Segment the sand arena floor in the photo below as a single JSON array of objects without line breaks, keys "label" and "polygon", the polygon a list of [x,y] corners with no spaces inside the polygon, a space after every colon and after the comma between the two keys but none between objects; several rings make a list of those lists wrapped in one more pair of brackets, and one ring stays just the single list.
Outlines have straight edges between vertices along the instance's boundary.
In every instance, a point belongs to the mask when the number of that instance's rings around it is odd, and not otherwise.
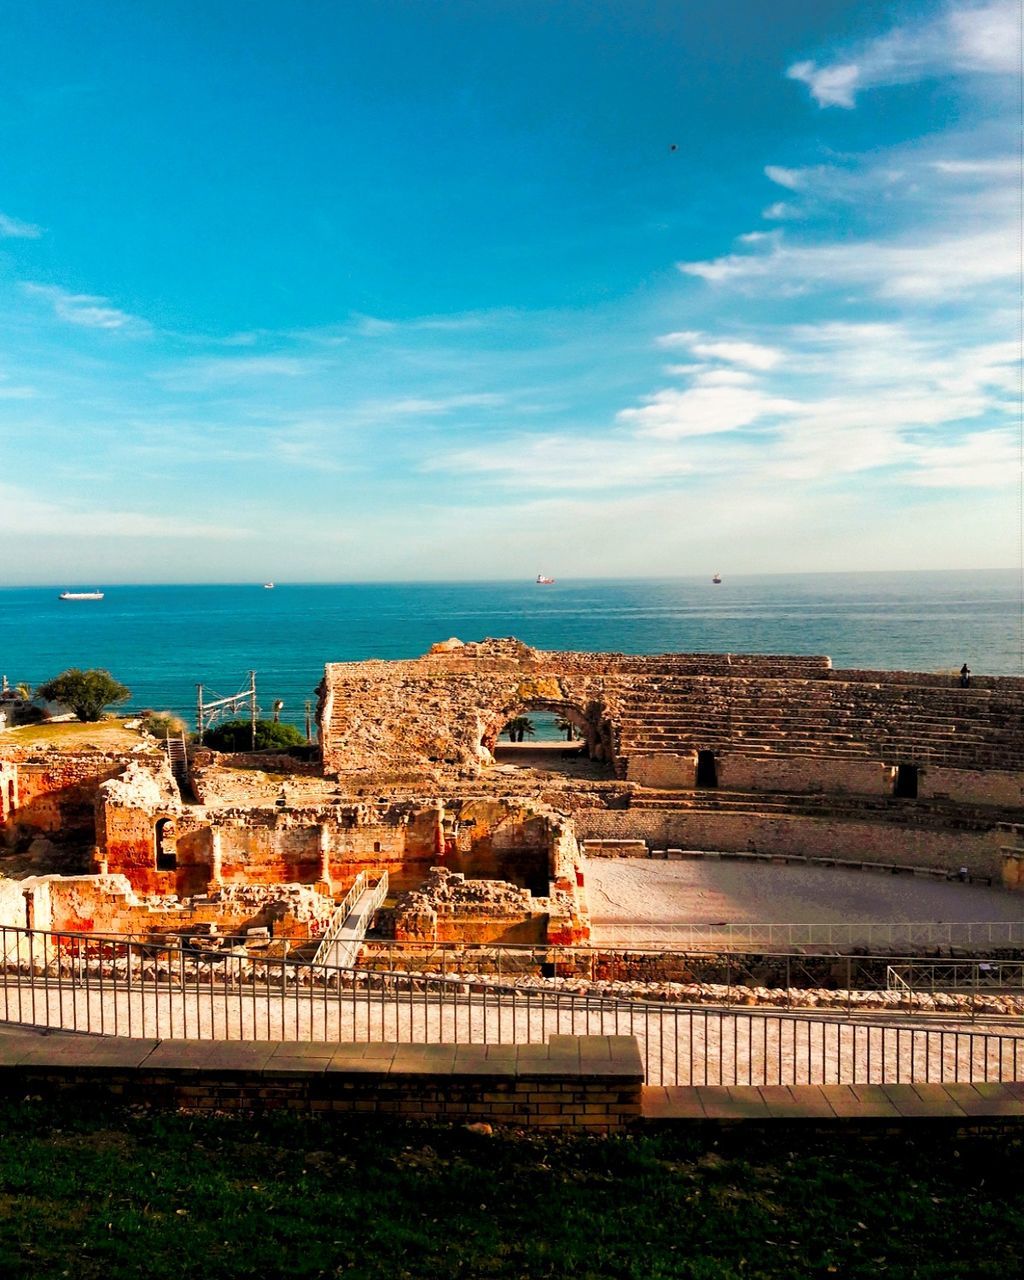
[{"label": "sand arena floor", "polygon": [[[672,945],[674,925],[739,925],[773,923],[854,925],[875,922],[940,922],[954,926],[969,922],[1024,920],[1024,898],[995,887],[929,879],[908,874],[711,859],[672,861],[636,859],[591,859],[586,862],[585,875],[594,944],[635,943],[642,934],[646,940]],[[867,929],[862,940],[870,941]]]}]

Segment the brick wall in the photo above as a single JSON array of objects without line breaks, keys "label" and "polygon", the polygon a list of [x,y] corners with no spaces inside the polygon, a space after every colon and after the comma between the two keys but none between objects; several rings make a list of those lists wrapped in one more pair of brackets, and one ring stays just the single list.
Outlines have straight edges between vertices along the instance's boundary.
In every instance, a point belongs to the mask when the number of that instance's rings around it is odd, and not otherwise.
[{"label": "brick wall", "polygon": [[9,1096],[58,1093],[83,1099],[116,1098],[119,1102],[201,1110],[265,1112],[279,1108],[320,1114],[363,1113],[445,1122],[484,1122],[505,1126],[616,1132],[640,1117],[643,1068],[636,1040],[629,1036],[553,1037],[544,1045],[431,1045],[152,1041],[108,1037],[11,1035],[0,1038],[0,1092]]}]

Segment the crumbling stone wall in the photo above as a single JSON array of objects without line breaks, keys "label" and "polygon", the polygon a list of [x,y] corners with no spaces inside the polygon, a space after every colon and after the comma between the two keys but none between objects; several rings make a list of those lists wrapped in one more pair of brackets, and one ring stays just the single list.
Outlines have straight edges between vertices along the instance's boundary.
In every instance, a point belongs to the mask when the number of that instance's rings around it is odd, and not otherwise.
[{"label": "crumbling stone wall", "polygon": [[[650,786],[693,787],[698,752],[715,753],[734,787],[768,790],[788,788],[882,794],[898,764],[943,771],[944,792],[974,803],[1014,803],[1012,778],[1024,776],[1024,679],[986,677],[961,690],[949,676],[833,670],[828,659],[748,655],[630,655],[542,652],[510,639],[470,645],[451,640],[413,661],[328,664],[320,693],[320,731],[325,771],[349,783],[480,776],[489,766],[497,736],[506,720],[531,709],[554,710],[577,723],[592,757],[610,760],[618,776]],[[996,771],[1012,777],[1008,785],[982,782],[982,775]]]},{"label": "crumbling stone wall", "polygon": [[146,892],[176,892],[180,888],[177,869],[159,870],[157,863],[158,845],[165,845],[168,853],[174,853],[177,841],[177,827],[183,808],[177,786],[166,761],[157,759],[144,764],[132,761],[118,777],[102,783],[98,789],[95,805],[95,830],[99,870],[125,874],[136,889]]},{"label": "crumbling stone wall", "polygon": [[502,880],[468,879],[462,874],[444,867],[435,867],[420,886],[401,895],[391,915],[391,933],[396,942],[463,942],[473,944],[499,943],[572,945],[585,941],[589,935],[589,923],[573,892],[552,887],[552,893],[540,896]]},{"label": "crumbling stone wall", "polygon": [[6,747],[2,761],[5,801],[2,813],[4,842],[10,845],[25,836],[36,833],[54,834],[91,843],[93,837],[95,796],[100,783],[117,775],[134,759],[130,755],[95,752],[64,753],[56,750],[26,751]]},{"label": "crumbling stone wall", "polygon": [[193,897],[137,893],[125,875],[107,875],[37,876],[18,881],[0,880],[0,925],[26,928],[26,894],[31,899],[32,927],[40,931],[137,935],[141,938],[188,935],[193,932],[212,939],[222,934],[243,937],[253,929],[278,939],[302,940],[322,934],[334,910],[333,899],[308,886],[295,884],[223,886]]}]

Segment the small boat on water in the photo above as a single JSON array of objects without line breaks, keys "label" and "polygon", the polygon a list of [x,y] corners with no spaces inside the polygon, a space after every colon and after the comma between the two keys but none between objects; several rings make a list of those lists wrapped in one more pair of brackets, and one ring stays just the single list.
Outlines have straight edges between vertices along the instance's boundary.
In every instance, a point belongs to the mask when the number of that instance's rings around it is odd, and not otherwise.
[{"label": "small boat on water", "polygon": [[547,576],[539,572],[536,579],[536,585],[550,585],[555,583],[555,579]]},{"label": "small boat on water", "polygon": [[720,574],[717,572],[713,574],[712,583],[716,585],[721,584],[722,578]]},{"label": "small boat on water", "polygon": [[272,590],[275,586],[274,582],[268,582],[263,584],[264,589],[268,590]]},{"label": "small boat on water", "polygon": [[104,597],[104,593],[100,591],[84,592],[79,592],[63,591],[59,597],[61,600],[82,601],[87,601],[102,600]]}]

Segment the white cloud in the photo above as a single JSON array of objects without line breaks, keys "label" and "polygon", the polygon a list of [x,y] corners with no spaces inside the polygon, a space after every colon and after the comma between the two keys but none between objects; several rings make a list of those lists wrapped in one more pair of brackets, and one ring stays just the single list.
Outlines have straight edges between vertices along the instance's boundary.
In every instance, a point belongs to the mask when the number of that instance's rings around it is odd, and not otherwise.
[{"label": "white cloud", "polygon": [[797,206],[785,201],[777,201],[765,208],[762,212],[762,217],[771,220],[793,220],[801,218],[805,215]]},{"label": "white cloud", "polygon": [[463,408],[476,408],[495,407],[503,402],[501,397],[491,393],[467,393],[436,397],[407,397],[371,402],[362,407],[378,416],[430,416],[447,414]]},{"label": "white cloud", "polygon": [[765,175],[774,183],[792,191],[801,191],[806,184],[806,170],[787,168],[775,165],[767,165],[764,169]]},{"label": "white cloud", "polygon": [[917,469],[908,478],[916,486],[931,488],[945,487],[996,488],[1016,487],[1019,479],[1019,442],[1014,433],[1008,430],[989,430],[968,435],[956,441],[917,444],[913,449]]},{"label": "white cloud", "polygon": [[43,229],[36,225],[23,221],[0,212],[0,238],[38,239],[43,235]]},{"label": "white cloud", "polygon": [[43,299],[50,303],[56,316],[61,320],[83,327],[110,330],[140,331],[149,329],[145,322],[111,305],[108,299],[96,295],[75,294],[56,286],[24,283],[21,288],[30,296]]},{"label": "white cloud", "polygon": [[888,241],[849,241],[803,247],[773,238],[766,251],[731,253],[712,260],[676,264],[682,272],[716,284],[758,285],[792,294],[819,288],[862,286],[881,298],[941,298],[1016,278],[1019,269],[1016,228],[1009,226],[958,234],[909,235]]},{"label": "white cloud", "polygon": [[775,417],[793,408],[793,401],[767,395],[760,390],[733,386],[698,386],[683,390],[664,389],[646,398],[643,407],[622,409],[616,417],[619,421],[633,428],[642,436],[666,440],[736,431],[769,417]]},{"label": "white cloud", "polygon": [[[712,359],[760,370],[765,370],[774,367],[782,357],[782,352],[766,345],[738,339],[718,339],[708,340],[700,331],[678,331],[661,335],[655,340],[659,347],[688,349],[703,360]],[[672,372],[679,373],[699,372],[705,365],[695,364],[675,366]]]},{"label": "white cloud", "polygon": [[819,106],[854,107],[857,95],[864,90],[957,73],[1013,76],[1017,73],[1019,41],[1019,0],[992,0],[988,4],[948,5],[933,18],[896,27],[887,33],[870,40],[827,64],[805,59],[791,65],[786,72],[788,78],[804,83]]},{"label": "white cloud", "polygon": [[655,340],[658,346],[672,349],[677,348],[690,348],[694,342],[700,339],[702,335],[699,331],[675,331],[660,336]]},{"label": "white cloud", "polygon": [[698,342],[692,343],[692,349],[696,355],[706,358],[713,358],[763,371],[773,368],[783,358],[783,353],[775,348],[753,342],[725,340],[727,341]]},{"label": "white cloud", "polygon": [[997,157],[997,158],[978,160],[941,160],[932,162],[931,167],[938,172],[955,176],[978,177],[990,177],[1000,179],[1012,179],[1017,177],[1020,171],[1020,160],[1016,157]]}]

